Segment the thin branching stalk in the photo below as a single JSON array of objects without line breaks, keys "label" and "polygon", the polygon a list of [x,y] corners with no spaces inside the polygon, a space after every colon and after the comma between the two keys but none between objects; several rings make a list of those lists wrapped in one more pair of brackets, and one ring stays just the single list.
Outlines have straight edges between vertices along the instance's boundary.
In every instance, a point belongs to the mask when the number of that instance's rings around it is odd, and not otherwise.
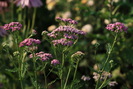
[{"label": "thin branching stalk", "polygon": [[61,89],[63,89],[63,70],[65,58],[65,55],[63,51],[62,54],[62,58],[61,71],[60,77],[61,81]]},{"label": "thin branching stalk", "polygon": [[[118,33],[116,33],[114,40],[111,46],[111,48],[108,53],[105,63],[104,62],[103,67],[101,71],[100,72],[100,76],[97,82],[96,87],[95,89],[102,89],[101,88],[102,87],[104,82],[102,83],[100,87],[99,86],[100,79],[104,70],[105,70],[105,68],[108,62],[113,49],[117,39],[118,35]],[[98,88],[98,87],[99,87],[99,88]]]},{"label": "thin branching stalk", "polygon": [[33,17],[32,18],[32,22],[31,29],[33,29],[35,24],[36,13],[37,9],[35,8],[34,7]]},{"label": "thin branching stalk", "polygon": [[[77,60],[74,73],[73,77],[73,81],[74,81],[77,73],[77,69],[79,64],[79,59],[77,59]],[[73,83],[72,82],[70,89],[73,87]]]},{"label": "thin branching stalk", "polygon": [[47,63],[46,64],[45,62],[44,66],[43,70],[44,68],[43,72],[44,76],[44,80],[45,82],[44,81],[45,85],[45,89],[47,89],[48,88],[47,79],[46,71],[45,70]]},{"label": "thin branching stalk", "polygon": [[70,75],[71,70],[71,66],[70,65],[67,76],[64,86],[64,88],[62,89],[66,89],[66,85],[68,81],[68,79]]},{"label": "thin branching stalk", "polygon": [[36,85],[35,83],[36,87],[35,85],[36,89],[38,89],[38,85],[37,78],[37,73],[36,69],[37,71],[36,66],[36,62],[35,53],[33,53],[33,62],[34,74]]}]

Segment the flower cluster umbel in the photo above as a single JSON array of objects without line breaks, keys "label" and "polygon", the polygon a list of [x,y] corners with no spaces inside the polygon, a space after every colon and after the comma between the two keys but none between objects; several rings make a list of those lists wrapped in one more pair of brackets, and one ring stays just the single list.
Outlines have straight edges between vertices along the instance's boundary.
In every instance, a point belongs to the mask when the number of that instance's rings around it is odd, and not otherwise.
[{"label": "flower cluster umbel", "polygon": [[52,54],[48,53],[45,53],[41,51],[41,52],[34,54],[36,55],[30,54],[29,58],[30,56],[30,58],[37,57],[38,57],[39,60],[46,61],[50,59],[51,57],[52,59]]},{"label": "flower cluster umbel", "polygon": [[6,30],[12,30],[12,32],[18,30],[20,30],[22,28],[22,24],[21,24],[18,22],[12,22],[8,24],[6,24],[2,27]]},{"label": "flower cluster umbel", "polygon": [[42,42],[38,39],[28,38],[24,40],[25,41],[20,42],[19,47],[28,46],[33,46],[35,44],[40,44]]},{"label": "flower cluster umbel", "polygon": [[[54,46],[61,45],[65,46],[69,46],[73,45],[75,40],[78,39],[79,35],[85,35],[86,33],[71,26],[67,25],[65,26],[60,26],[54,30],[50,33],[47,33],[47,35],[51,40],[52,38],[52,42]],[[77,22],[71,19],[63,19],[59,17],[58,16],[57,20],[66,21],[68,23],[72,22],[70,21],[77,23]],[[43,32],[44,34],[44,31]]]},{"label": "flower cluster umbel", "polygon": [[115,22],[117,23],[109,24],[107,25],[106,28],[107,29],[111,31],[118,32],[124,32],[122,31],[127,32],[127,28],[128,29],[124,24],[120,22]]}]

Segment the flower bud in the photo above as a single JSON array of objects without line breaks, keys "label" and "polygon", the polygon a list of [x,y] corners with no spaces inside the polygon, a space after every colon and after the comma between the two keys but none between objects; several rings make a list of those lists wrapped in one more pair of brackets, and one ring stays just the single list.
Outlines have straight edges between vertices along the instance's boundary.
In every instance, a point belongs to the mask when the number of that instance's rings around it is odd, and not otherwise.
[{"label": "flower bud", "polygon": [[15,56],[19,55],[20,54],[19,51],[16,51],[12,54]]},{"label": "flower bud", "polygon": [[45,31],[44,31],[40,34],[43,35],[45,35],[49,32]]},{"label": "flower bud", "polygon": [[78,51],[71,56],[73,62],[74,60],[75,62],[80,59],[84,57],[83,56],[86,54],[82,53],[84,52]]}]

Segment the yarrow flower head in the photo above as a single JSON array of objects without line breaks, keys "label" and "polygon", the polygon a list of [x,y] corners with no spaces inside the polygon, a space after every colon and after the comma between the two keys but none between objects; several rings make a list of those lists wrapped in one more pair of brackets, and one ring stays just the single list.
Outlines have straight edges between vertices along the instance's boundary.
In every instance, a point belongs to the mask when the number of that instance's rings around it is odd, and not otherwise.
[{"label": "yarrow flower head", "polygon": [[61,44],[59,45],[69,46],[73,45],[73,41],[68,41],[67,39],[63,38],[62,38],[58,40],[53,40],[52,42],[54,46],[58,45]]},{"label": "yarrow flower head", "polygon": [[59,60],[55,59],[54,58],[51,62],[51,64],[55,66],[56,65],[60,64]]},{"label": "yarrow flower head", "polygon": [[[64,26],[60,26],[54,30],[50,33],[47,33],[47,37],[51,40],[54,46],[60,45],[67,46],[72,46],[78,38],[79,36],[87,34],[83,31],[79,30],[75,28],[70,25],[66,25]],[[64,19],[59,17],[55,18],[59,21],[64,21],[62,22],[73,24],[77,24],[77,22],[71,19]]]},{"label": "yarrow flower head", "polygon": [[60,17],[56,17],[56,20],[59,21],[66,23],[72,24],[76,25],[74,24],[78,24],[78,22],[69,18],[68,19],[64,19]]},{"label": "yarrow flower head", "polygon": [[111,83],[110,81],[108,85],[111,87],[114,86],[118,84],[116,81],[111,81]]},{"label": "yarrow flower head", "polygon": [[118,32],[124,32],[122,31],[127,32],[128,29],[123,23],[119,22],[115,22],[117,23],[109,24],[107,25],[106,28],[107,29],[111,31]]},{"label": "yarrow flower head", "polygon": [[[45,53],[41,51],[41,52],[35,54],[35,57],[38,57],[39,60],[45,61],[50,59],[51,57],[52,59],[52,55],[49,53]],[[30,53],[29,58],[33,58],[33,54],[31,54]]]},{"label": "yarrow flower head", "polygon": [[85,54],[83,53],[84,52],[78,51],[75,53],[70,57],[75,58],[83,57]]},{"label": "yarrow flower head", "polygon": [[31,7],[39,7],[43,5],[44,4],[40,1],[42,0],[17,0],[14,2],[18,5],[16,6],[22,6],[23,9],[25,6],[26,6],[30,8]]},{"label": "yarrow flower head", "polygon": [[89,81],[91,78],[88,76],[83,75],[81,78],[83,81]]},{"label": "yarrow flower head", "polygon": [[62,45],[66,46],[70,46],[74,44],[74,40],[78,39],[78,35],[85,35],[85,32],[82,31],[77,29],[70,26],[60,26],[54,30],[50,33],[49,33],[46,35],[50,38],[54,38],[55,40],[52,41],[53,45],[55,46],[59,44]]},{"label": "yarrow flower head", "polygon": [[24,40],[25,41],[20,42],[19,47],[28,46],[33,46],[35,44],[40,44],[42,42],[38,39],[28,38]]},{"label": "yarrow flower head", "polygon": [[[101,76],[100,80],[102,81],[107,78],[108,79],[112,77],[112,75],[108,72],[104,71]],[[101,74],[99,74],[95,72],[94,71],[93,76],[94,80],[97,81],[99,79],[100,75]]]},{"label": "yarrow flower head", "polygon": [[50,53],[38,52],[40,53],[36,53],[36,56],[40,57],[39,58],[39,60],[45,61],[50,59],[51,57],[52,59],[52,55]]},{"label": "yarrow flower head", "polygon": [[22,24],[21,24],[18,22],[12,22],[8,24],[6,24],[2,27],[6,30],[12,30],[12,32],[18,30],[20,30],[22,28]]}]

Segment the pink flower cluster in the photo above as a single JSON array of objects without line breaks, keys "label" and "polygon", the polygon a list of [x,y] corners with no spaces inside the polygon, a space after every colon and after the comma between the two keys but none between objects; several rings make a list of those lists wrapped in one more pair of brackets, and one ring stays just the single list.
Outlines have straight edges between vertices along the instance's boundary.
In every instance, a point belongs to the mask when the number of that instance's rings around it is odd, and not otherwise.
[{"label": "pink flower cluster", "polygon": [[55,59],[54,58],[51,62],[51,64],[55,66],[55,65],[60,64],[59,60]]},{"label": "pink flower cluster", "polygon": [[30,7],[39,7],[43,5],[41,1],[42,0],[17,0],[14,2],[18,5],[16,6],[22,6],[23,9],[25,6]]},{"label": "pink flower cluster", "polygon": [[83,35],[87,34],[85,32],[77,29],[70,26],[59,26],[59,27],[52,31],[51,34],[54,34],[60,32],[71,33],[74,34]]},{"label": "pink flower cluster", "polygon": [[[35,57],[38,57],[39,60],[46,61],[50,59],[51,57],[52,59],[52,55],[49,53],[45,53],[41,51],[41,52],[35,54]],[[33,54],[29,54],[31,55],[28,57],[33,58]]]},{"label": "pink flower cluster", "polygon": [[[69,46],[73,45],[75,40],[78,39],[79,36],[87,34],[85,32],[77,29],[71,26],[67,25],[65,26],[60,26],[54,30],[50,33],[47,33],[47,36],[51,39],[54,46],[58,45]],[[74,24],[77,24],[77,22],[71,19],[64,19],[59,17],[55,18],[60,21],[66,22]],[[43,31],[43,34],[45,32],[46,34],[46,31]]]},{"label": "pink flower cluster", "polygon": [[70,35],[66,33],[64,33],[64,37],[68,39],[77,39],[78,37],[78,36],[73,34],[71,35]]},{"label": "pink flower cluster", "polygon": [[58,44],[66,46],[70,46],[73,45],[74,42],[72,41],[70,41],[64,38],[62,38],[58,40],[53,40],[52,42],[54,46],[58,45]]},{"label": "pink flower cluster", "polygon": [[35,44],[40,44],[42,42],[38,39],[28,38],[24,40],[25,41],[20,42],[19,47],[27,46],[31,46]]},{"label": "pink flower cluster", "polygon": [[18,22],[12,22],[8,24],[6,24],[2,27],[6,30],[12,30],[12,32],[18,30],[20,30],[22,28],[22,24],[21,24]]},{"label": "pink flower cluster", "polygon": [[78,22],[69,18],[68,19],[64,19],[59,17],[56,17],[56,20],[61,21],[67,23],[74,24],[78,24]]},{"label": "pink flower cluster", "polygon": [[109,24],[107,25],[106,28],[107,29],[111,31],[118,32],[124,32],[122,31],[127,32],[127,28],[128,29],[124,24],[120,22],[115,22],[117,23]]}]

